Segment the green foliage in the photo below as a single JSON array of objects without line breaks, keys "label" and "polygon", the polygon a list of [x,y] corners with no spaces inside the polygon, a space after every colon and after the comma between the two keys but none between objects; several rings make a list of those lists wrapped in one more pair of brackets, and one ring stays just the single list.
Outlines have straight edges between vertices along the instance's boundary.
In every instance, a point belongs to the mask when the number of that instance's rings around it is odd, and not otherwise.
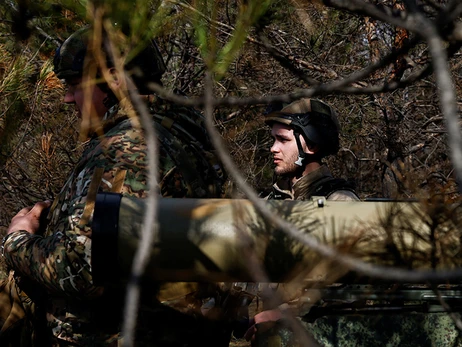
[{"label": "green foliage", "polygon": [[244,43],[249,32],[252,27],[266,11],[271,2],[270,0],[257,0],[253,1],[241,2],[239,9],[239,14],[237,18],[235,30],[233,32],[230,40],[219,53],[216,60],[217,64],[215,71],[219,77],[223,76],[226,72],[230,64],[236,57],[240,49]]},{"label": "green foliage", "polygon": [[247,36],[252,28],[265,13],[272,1],[270,0],[252,0],[239,2],[237,6],[235,24],[228,40],[220,48],[217,41],[216,18],[217,20],[218,7],[222,5],[220,1],[203,1],[199,0],[195,2],[197,9],[194,18],[194,25],[196,33],[196,42],[200,49],[203,58],[207,65],[215,74],[215,79],[220,80],[228,70],[230,64],[235,60],[246,40]]},{"label": "green foliage", "polygon": [[[212,53],[208,51],[215,45],[216,41],[214,36],[208,35],[209,29],[208,20],[211,16],[212,10],[209,8],[211,7],[215,9],[214,1],[210,2],[198,0],[196,1],[197,11],[194,11],[194,21],[196,37],[196,43],[203,57],[207,57]],[[209,37],[211,39],[209,42]]]}]

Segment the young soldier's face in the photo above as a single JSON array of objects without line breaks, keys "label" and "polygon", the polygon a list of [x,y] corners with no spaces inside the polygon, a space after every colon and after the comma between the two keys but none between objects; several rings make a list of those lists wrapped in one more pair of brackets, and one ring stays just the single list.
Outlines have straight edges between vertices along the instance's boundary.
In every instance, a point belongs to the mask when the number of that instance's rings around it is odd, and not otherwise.
[{"label": "young soldier's face", "polygon": [[93,117],[97,117],[98,119],[102,119],[107,110],[107,108],[103,102],[107,95],[106,93],[101,90],[98,86],[94,85],[88,86],[84,86],[82,82],[82,78],[73,78],[66,81],[67,90],[64,99],[64,103],[75,104],[80,119],[83,115],[87,119],[93,119]]},{"label": "young soldier's face", "polygon": [[[275,173],[278,175],[288,175],[295,174],[300,167],[295,164],[298,158],[299,152],[293,131],[289,126],[279,123],[274,123],[272,127],[271,134],[274,139],[274,142],[270,150],[273,156],[275,167]],[[300,138],[302,147],[305,152],[307,151],[306,144],[302,136]]]}]

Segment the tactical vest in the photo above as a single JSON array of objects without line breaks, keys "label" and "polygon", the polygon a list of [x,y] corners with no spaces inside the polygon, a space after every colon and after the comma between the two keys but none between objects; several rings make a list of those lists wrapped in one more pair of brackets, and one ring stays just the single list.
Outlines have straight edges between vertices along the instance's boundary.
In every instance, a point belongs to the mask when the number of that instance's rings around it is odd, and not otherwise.
[{"label": "tactical vest", "polygon": [[325,196],[327,199],[332,194],[337,191],[342,190],[350,191],[356,194],[355,190],[355,186],[351,183],[341,178],[337,178],[327,177],[316,182],[311,186],[309,191],[308,196],[304,197],[304,199],[308,199],[314,196]]},{"label": "tactical vest", "polygon": [[[350,191],[357,195],[354,185],[344,179],[326,176],[313,183],[310,187],[307,193],[304,194],[303,197],[298,197],[297,200],[307,200],[314,196],[324,196],[327,200],[329,196],[338,191]],[[278,190],[273,187],[273,189],[269,195],[267,199],[270,200],[280,200],[291,199],[292,197],[288,194],[281,190]]]},{"label": "tactical vest", "polygon": [[148,105],[153,116],[154,122],[160,145],[164,151],[174,160],[179,172],[181,172],[189,186],[190,191],[187,197],[208,198],[223,196],[223,185],[226,179],[224,171],[213,148],[205,127],[205,118],[201,113],[192,108],[177,105],[161,99],[156,99]]}]

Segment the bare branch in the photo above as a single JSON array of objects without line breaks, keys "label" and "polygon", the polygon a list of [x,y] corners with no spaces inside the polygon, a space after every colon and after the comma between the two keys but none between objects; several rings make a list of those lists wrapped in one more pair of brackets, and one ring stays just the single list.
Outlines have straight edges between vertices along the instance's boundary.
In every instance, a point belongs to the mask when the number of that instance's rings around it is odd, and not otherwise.
[{"label": "bare branch", "polygon": [[449,139],[448,139],[452,161],[456,173],[456,177],[459,187],[459,192],[462,192],[462,139],[455,94],[451,76],[448,69],[447,59],[442,40],[432,22],[420,14],[415,14],[416,20],[420,22],[422,30],[421,34],[425,36],[427,40],[433,60],[433,64],[435,72],[436,79],[439,87],[438,91],[440,96],[441,106],[445,119]]}]

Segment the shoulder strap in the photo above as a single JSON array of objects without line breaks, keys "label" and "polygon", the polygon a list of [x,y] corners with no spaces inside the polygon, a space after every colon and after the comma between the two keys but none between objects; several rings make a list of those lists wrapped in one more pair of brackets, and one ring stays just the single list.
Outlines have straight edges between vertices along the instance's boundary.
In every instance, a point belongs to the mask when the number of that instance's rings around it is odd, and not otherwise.
[{"label": "shoulder strap", "polygon": [[173,104],[159,98],[152,104],[151,111],[161,147],[169,154],[182,174],[192,189],[192,197],[218,197],[222,195],[223,187],[226,178],[226,174],[223,167],[214,151],[211,141],[206,132],[204,123],[205,119],[201,113],[194,109]]},{"label": "shoulder strap", "polygon": [[94,210],[94,205],[99,188],[101,182],[103,177],[104,172],[104,168],[100,167],[96,167],[94,171],[87,194],[85,206],[81,217],[79,222],[79,226],[87,225]]}]

